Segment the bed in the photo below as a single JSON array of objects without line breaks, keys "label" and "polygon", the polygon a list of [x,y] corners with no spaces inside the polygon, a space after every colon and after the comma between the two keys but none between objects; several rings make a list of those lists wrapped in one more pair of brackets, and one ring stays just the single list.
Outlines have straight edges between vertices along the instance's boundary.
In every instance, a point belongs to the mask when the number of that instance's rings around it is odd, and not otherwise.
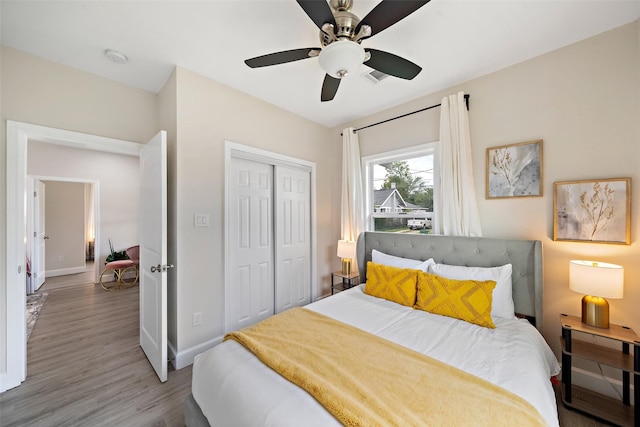
[{"label": "bed", "polygon": [[[416,351],[465,373],[505,390],[532,405],[548,426],[558,426],[556,402],[550,378],[559,373],[558,362],[541,335],[542,315],[542,250],[540,241],[366,232],[361,234],[357,246],[357,256],[362,285],[315,302],[305,307],[309,311],[352,326],[396,345]],[[287,426],[328,426],[341,424],[318,400],[262,363],[253,353],[235,340],[227,340],[195,358],[193,370],[192,394],[184,401],[186,426],[256,426],[260,425]],[[452,266],[478,267],[483,271],[497,269],[504,273],[502,266],[510,265],[512,309],[517,316],[494,317],[495,329],[482,328],[464,321],[419,310],[366,294],[364,289],[369,262],[382,256],[391,259],[433,263],[445,268]],[[335,354],[335,363],[340,366],[342,354]]]}]

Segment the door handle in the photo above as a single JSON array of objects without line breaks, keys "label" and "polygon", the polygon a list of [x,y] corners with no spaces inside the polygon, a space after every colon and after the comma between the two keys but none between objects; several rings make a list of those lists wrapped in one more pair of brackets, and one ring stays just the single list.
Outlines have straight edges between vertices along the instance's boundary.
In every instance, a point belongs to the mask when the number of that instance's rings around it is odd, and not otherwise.
[{"label": "door handle", "polygon": [[157,266],[153,266],[151,267],[151,271],[152,273],[157,272],[165,272],[170,269],[174,268],[174,265],[172,264],[168,264],[163,265],[159,264]]}]

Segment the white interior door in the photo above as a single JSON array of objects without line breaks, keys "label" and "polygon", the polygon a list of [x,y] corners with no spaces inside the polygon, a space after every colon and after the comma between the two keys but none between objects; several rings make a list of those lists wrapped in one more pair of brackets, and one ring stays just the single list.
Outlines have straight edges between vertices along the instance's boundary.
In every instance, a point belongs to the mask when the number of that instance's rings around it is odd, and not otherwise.
[{"label": "white interior door", "polygon": [[228,180],[229,202],[228,210],[229,268],[226,301],[226,316],[225,325],[227,331],[233,331],[255,323],[274,314],[273,223],[273,166],[267,164],[239,158],[231,158]]},{"label": "white interior door", "polygon": [[167,381],[167,272],[167,229],[167,215],[166,132],[162,131],[141,149],[140,156],[141,185],[140,208],[140,344],[149,361],[162,382]]},{"label": "white interior door", "polygon": [[310,171],[277,165],[275,169],[275,217],[276,229],[275,236],[276,278],[276,313],[297,306],[301,306],[311,302],[311,236],[310,229],[311,223],[310,214],[311,196]]},{"label": "white interior door", "polygon": [[48,238],[45,233],[45,184],[39,180],[35,180],[34,183],[34,233],[33,256],[31,268],[33,286],[34,290],[38,290],[43,284],[45,280],[45,242]]}]

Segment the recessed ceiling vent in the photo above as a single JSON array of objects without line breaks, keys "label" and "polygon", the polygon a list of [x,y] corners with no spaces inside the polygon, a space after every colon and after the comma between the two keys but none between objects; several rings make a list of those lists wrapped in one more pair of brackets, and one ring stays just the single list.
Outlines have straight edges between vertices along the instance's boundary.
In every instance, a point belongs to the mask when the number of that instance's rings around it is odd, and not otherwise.
[{"label": "recessed ceiling vent", "polygon": [[390,76],[389,75],[377,70],[373,70],[370,72],[362,75],[364,78],[374,84],[376,84],[380,82],[386,78]]}]

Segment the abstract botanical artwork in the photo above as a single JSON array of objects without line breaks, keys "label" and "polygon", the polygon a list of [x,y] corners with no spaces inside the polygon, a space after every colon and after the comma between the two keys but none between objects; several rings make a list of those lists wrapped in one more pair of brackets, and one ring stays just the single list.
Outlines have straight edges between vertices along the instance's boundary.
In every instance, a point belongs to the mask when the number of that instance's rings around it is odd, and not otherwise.
[{"label": "abstract botanical artwork", "polygon": [[542,184],[542,140],[537,140],[521,143],[487,148],[486,165],[486,198],[529,197],[538,197],[543,195]]},{"label": "abstract botanical artwork", "polygon": [[559,182],[554,183],[554,240],[582,241],[604,243],[630,244],[630,193],[631,178],[617,178],[612,179]]}]

